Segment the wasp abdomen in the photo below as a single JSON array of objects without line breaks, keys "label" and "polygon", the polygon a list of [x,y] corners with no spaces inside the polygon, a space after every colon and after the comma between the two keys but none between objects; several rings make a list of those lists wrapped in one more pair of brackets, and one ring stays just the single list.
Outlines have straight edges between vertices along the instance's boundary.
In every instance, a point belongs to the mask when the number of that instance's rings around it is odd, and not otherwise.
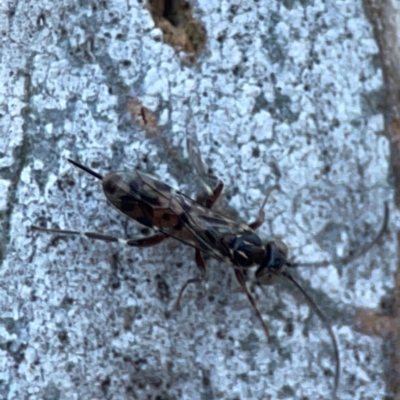
[{"label": "wasp abdomen", "polygon": [[118,210],[146,226],[155,229],[170,228],[175,226],[178,231],[182,225],[181,217],[183,210],[175,198],[170,195],[174,193],[173,188],[148,174],[136,171],[128,173],[120,172],[109,173],[103,177],[103,189],[108,199]]}]

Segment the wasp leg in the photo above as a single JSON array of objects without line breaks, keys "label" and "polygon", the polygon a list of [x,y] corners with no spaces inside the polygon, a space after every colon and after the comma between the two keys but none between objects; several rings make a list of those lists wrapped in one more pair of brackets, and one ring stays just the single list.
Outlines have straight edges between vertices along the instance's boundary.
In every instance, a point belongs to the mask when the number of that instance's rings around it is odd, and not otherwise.
[{"label": "wasp leg", "polygon": [[161,242],[168,237],[166,234],[160,233],[154,234],[153,236],[136,239],[126,239],[94,232],[83,232],[66,230],[52,229],[47,229],[39,227],[33,226],[32,225],[32,229],[44,232],[53,233],[57,233],[61,234],[86,237],[92,239],[104,241],[109,242],[119,243],[130,246],[137,247],[147,247],[155,245]]},{"label": "wasp leg", "polygon": [[220,195],[224,186],[222,181],[214,175],[210,174],[206,172],[206,168],[198,148],[199,145],[193,146],[192,140],[188,139],[187,142],[187,148],[189,157],[199,176],[201,182],[206,192],[197,198],[198,202],[207,208],[211,208]]},{"label": "wasp leg", "polygon": [[180,302],[183,294],[189,284],[194,283],[200,283],[204,280],[206,272],[206,266],[203,258],[200,251],[197,248],[195,251],[195,258],[196,264],[198,268],[200,271],[201,276],[199,277],[192,278],[187,280],[180,290],[179,293],[177,300],[176,300],[174,308],[177,310],[181,309],[180,308]]},{"label": "wasp leg", "polygon": [[207,177],[211,177],[217,181],[217,183],[214,189],[212,189],[205,183],[203,179],[202,178],[203,184],[207,189],[207,194],[202,195],[197,197],[197,202],[204,206],[205,207],[211,209],[220,196],[224,187],[224,186],[223,182],[216,177],[212,175],[206,175]]},{"label": "wasp leg", "polygon": [[[206,194],[199,196],[197,199],[198,202],[207,208],[211,208],[215,202],[219,197],[222,191],[224,186],[222,181],[215,176],[206,172],[206,167],[200,153],[199,149],[199,145],[196,139],[192,138],[187,138],[186,142],[189,159],[197,172],[200,178],[202,184],[206,190]],[[211,181],[218,182],[214,185],[214,189],[211,188],[209,182]]]},{"label": "wasp leg", "polygon": [[130,246],[139,247],[149,247],[160,243],[168,237],[166,234],[160,233],[158,233],[151,236],[143,238],[137,239],[128,239],[126,244]]},{"label": "wasp leg", "polygon": [[[178,297],[175,303],[175,309],[178,310],[180,309],[180,302],[184,292],[190,283],[200,283],[204,280],[206,273],[206,266],[203,258],[199,249],[195,249],[195,258],[196,264],[200,272],[201,276],[197,277],[191,278],[187,280],[180,290]],[[224,185],[222,181],[218,180],[218,183],[211,195],[197,198],[198,202],[207,208],[211,209],[214,204],[220,196],[222,192]],[[215,176],[211,175],[206,176],[212,177],[217,179]],[[212,190],[208,187],[210,191]]]},{"label": "wasp leg", "polygon": [[218,184],[217,185],[213,191],[213,196],[211,197],[207,200],[205,205],[207,209],[208,208],[211,209],[215,203],[219,198],[222,192],[224,187],[224,183],[220,180],[218,180]]},{"label": "wasp leg", "polygon": [[254,230],[258,229],[263,223],[265,219],[265,213],[264,208],[272,191],[279,188],[277,185],[271,186],[273,187],[268,188],[266,196],[260,208],[259,213],[257,219],[253,222],[249,224],[250,228]]},{"label": "wasp leg", "polygon": [[269,330],[263,319],[261,314],[256,304],[256,302],[254,298],[249,291],[247,287],[245,277],[242,271],[235,269],[235,274],[238,281],[241,286],[245,292],[256,313],[256,314],[260,321],[267,337],[267,340],[270,341],[270,337]]}]

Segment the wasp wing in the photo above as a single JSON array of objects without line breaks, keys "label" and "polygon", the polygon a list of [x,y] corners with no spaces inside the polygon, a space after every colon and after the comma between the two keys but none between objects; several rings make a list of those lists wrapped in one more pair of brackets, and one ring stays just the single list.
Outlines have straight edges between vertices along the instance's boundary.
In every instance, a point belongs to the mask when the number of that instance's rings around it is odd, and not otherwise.
[{"label": "wasp wing", "polygon": [[165,234],[202,251],[219,260],[226,261],[229,256],[226,246],[219,246],[220,238],[234,237],[242,232],[252,230],[247,225],[236,222],[211,209],[209,209],[151,175],[138,171],[134,171],[129,173],[115,172],[108,174],[103,178],[103,189],[111,204],[120,211],[144,225]]},{"label": "wasp wing", "polygon": [[170,217],[166,219],[171,220],[170,216],[171,212],[179,221],[176,225],[159,222],[156,226],[158,230],[217,259],[225,262],[229,261],[227,252],[222,250],[220,239],[230,237],[233,239],[245,231],[251,231],[251,228],[247,225],[233,220],[216,211],[205,207],[201,204],[182,193],[178,191],[173,191],[169,195],[165,192],[159,191],[159,196],[168,204],[168,208],[163,209],[164,213]]}]

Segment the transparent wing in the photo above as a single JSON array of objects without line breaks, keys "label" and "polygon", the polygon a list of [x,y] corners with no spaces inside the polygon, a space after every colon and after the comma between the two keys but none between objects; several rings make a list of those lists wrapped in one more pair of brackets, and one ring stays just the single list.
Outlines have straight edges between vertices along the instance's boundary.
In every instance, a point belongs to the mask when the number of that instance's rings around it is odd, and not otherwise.
[{"label": "transparent wing", "polygon": [[141,187],[145,189],[147,193],[151,191],[157,194],[157,204],[151,204],[151,213],[152,227],[182,242],[198,249],[221,261],[226,261],[226,257],[219,251],[217,247],[218,239],[223,235],[231,234],[232,237],[242,232],[251,230],[251,228],[245,224],[234,221],[215,211],[204,206],[180,192],[175,190],[166,184],[147,174],[138,173],[143,180]]}]

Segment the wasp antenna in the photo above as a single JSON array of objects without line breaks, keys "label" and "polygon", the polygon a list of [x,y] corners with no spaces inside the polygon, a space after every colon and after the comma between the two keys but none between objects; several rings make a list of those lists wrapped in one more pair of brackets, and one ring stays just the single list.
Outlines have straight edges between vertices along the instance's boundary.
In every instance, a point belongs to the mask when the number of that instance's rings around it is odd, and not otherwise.
[{"label": "wasp antenna", "polygon": [[285,265],[291,268],[304,267],[326,267],[335,263],[332,261],[323,261],[319,262],[307,263],[302,263],[286,262]]},{"label": "wasp antenna", "polygon": [[344,258],[340,260],[342,264],[347,264],[368,252],[382,237],[386,232],[388,229],[389,213],[389,209],[388,202],[384,201],[384,218],[382,226],[380,230],[374,239],[360,250],[359,251]]},{"label": "wasp antenna", "polygon": [[90,174],[100,180],[103,180],[103,176],[87,167],[71,159],[66,159],[75,166]]},{"label": "wasp antenna", "polygon": [[333,346],[334,352],[334,356],[336,364],[335,371],[334,383],[333,392],[333,399],[336,399],[336,394],[339,383],[340,375],[340,360],[338,346],[336,339],[330,324],[323,313],[312,299],[297,281],[289,273],[284,271],[281,275],[292,282],[304,296],[311,307],[316,313],[327,330],[331,338]]},{"label": "wasp antenna", "polygon": [[273,185],[267,189],[267,194],[266,192],[265,198],[260,208],[260,210],[263,210],[268,200],[271,193],[275,190],[280,190],[280,186],[278,185]]},{"label": "wasp antenna", "polygon": [[[381,239],[388,229],[389,213],[389,207],[387,202],[384,202],[384,217],[382,226],[375,238],[370,242],[358,251],[343,258],[340,258],[337,260],[340,264],[345,265],[362,256],[365,254]],[[335,261],[320,261],[322,262],[300,263],[290,262],[286,262],[287,267],[326,267],[330,265],[335,263]]]}]

